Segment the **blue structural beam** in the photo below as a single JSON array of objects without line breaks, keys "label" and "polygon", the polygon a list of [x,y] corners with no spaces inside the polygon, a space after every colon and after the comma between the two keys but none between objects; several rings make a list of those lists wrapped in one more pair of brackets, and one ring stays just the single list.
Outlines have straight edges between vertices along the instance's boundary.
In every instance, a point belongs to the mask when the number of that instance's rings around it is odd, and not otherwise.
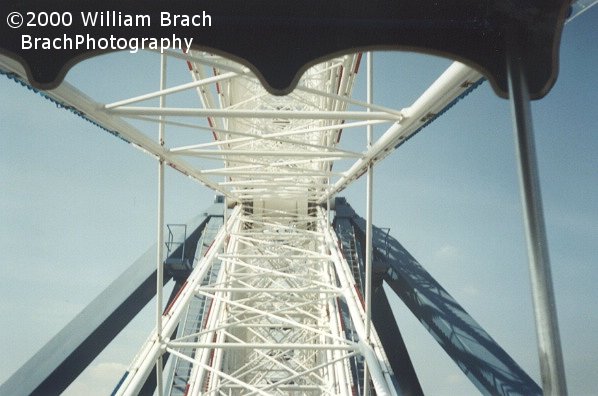
[{"label": "blue structural beam", "polygon": [[[542,390],[525,372],[457,302],[417,261],[401,244],[384,230],[373,226],[374,262],[378,268],[385,268],[383,279],[411,311],[482,393],[496,395],[542,395]],[[341,213],[350,218],[357,234],[365,232],[365,220],[357,215],[344,199],[338,197],[335,204],[337,213]],[[373,299],[372,307],[386,302]]]},{"label": "blue structural beam", "polygon": [[401,335],[385,291],[382,282],[373,286],[372,301],[372,321],[376,329],[378,336],[382,343],[389,362],[395,374],[396,381],[401,395],[410,396],[416,396],[423,395],[423,391],[416,373],[408,353],[407,348]]},{"label": "blue structural beam", "polygon": [[[418,396],[424,394],[410,358],[383,287],[383,279],[388,266],[374,255],[373,266],[372,287],[373,291],[372,320],[394,374],[393,379],[394,384],[399,394],[407,396]],[[337,198],[335,207],[336,213],[333,225],[339,239],[344,257],[350,265],[360,291],[364,296],[365,262],[365,235],[362,229],[355,225],[356,214],[343,198]],[[359,385],[360,375],[355,374],[355,379]]]},{"label": "blue structural beam", "polygon": [[[143,309],[156,293],[156,245],[149,249],[126,270],[43,347],[9,378],[0,388],[0,395],[56,395],[62,393],[133,318]],[[192,231],[187,240],[187,245],[195,246],[210,215],[218,213],[222,217],[223,209],[222,204],[214,204],[208,211],[192,220],[188,226]],[[165,269],[164,283],[172,278]]]}]

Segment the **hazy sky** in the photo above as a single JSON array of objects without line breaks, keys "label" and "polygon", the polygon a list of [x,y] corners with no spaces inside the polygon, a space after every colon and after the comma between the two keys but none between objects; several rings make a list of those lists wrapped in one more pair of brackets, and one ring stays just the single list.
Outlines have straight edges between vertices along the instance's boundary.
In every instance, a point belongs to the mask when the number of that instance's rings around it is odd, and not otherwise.
[{"label": "hazy sky", "polygon": [[[148,156],[6,78],[0,76],[0,316],[0,383],[5,380],[155,241],[157,164]],[[539,375],[509,104],[496,97],[486,82],[464,100],[381,163],[375,170],[374,222],[381,227],[390,227],[392,233],[537,382]],[[547,98],[533,104],[538,156],[557,303],[570,395],[598,394],[595,379],[598,375],[598,261],[598,78],[598,10],[596,6],[566,27],[562,42],[559,80]],[[119,53],[82,62],[66,78],[99,100],[107,101],[149,91],[158,87],[158,62],[154,55]],[[406,107],[449,65],[448,61],[420,55],[394,53],[375,55],[375,101],[394,108]],[[475,389],[398,300],[394,307],[425,392],[433,395],[476,394]],[[110,392],[150,330],[146,327],[153,317],[153,305],[105,351],[70,389],[70,394],[100,395]],[[184,222],[211,203],[213,192],[172,171],[167,171],[166,222]],[[365,204],[363,179],[343,193],[362,215]],[[170,69],[171,83],[190,80],[185,66],[174,62]],[[364,145],[364,131],[346,131],[342,137]],[[355,93],[363,98],[363,69]]]}]

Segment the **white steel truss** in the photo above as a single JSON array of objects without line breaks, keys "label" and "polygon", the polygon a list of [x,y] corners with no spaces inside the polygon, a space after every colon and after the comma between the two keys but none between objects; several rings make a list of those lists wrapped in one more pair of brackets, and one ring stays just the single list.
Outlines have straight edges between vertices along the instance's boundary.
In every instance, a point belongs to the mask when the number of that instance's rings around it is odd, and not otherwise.
[{"label": "white steel truss", "polygon": [[[322,208],[329,207],[330,199],[367,173],[367,212],[371,214],[372,168],[481,81],[481,73],[456,61],[416,100],[397,110],[373,102],[370,94],[365,102],[351,97],[362,54],[343,55],[308,68],[291,94],[283,97],[270,95],[247,67],[217,55],[195,50],[187,53],[168,51],[161,55],[161,78],[157,90],[101,104],[66,82],[42,95],[155,158],[159,162],[158,274],[163,271],[164,185],[164,164],[224,196],[226,208],[237,207],[217,238],[218,246],[207,253],[173,306],[163,316],[162,279],[158,275],[156,328],[132,365],[120,393],[133,394],[156,366],[158,393],[163,393],[161,357],[166,351],[193,364],[194,375],[188,385],[194,394],[213,393],[241,394],[308,393],[345,394],[350,380],[342,363],[355,354],[366,358],[363,385],[366,393],[371,379],[378,393],[388,392],[387,370],[369,315],[371,296],[368,277],[371,270],[371,231],[366,239],[366,262],[365,309],[345,291],[352,277],[335,245]],[[184,311],[174,308],[185,305],[197,295],[208,297],[219,310],[218,321],[206,323],[195,340],[169,340]],[[331,321],[341,296],[345,299],[355,326],[365,325],[358,344],[349,342]],[[182,69],[184,60],[192,81],[170,86],[166,79],[167,60]],[[18,62],[0,55],[0,72],[26,84],[25,71]],[[225,270],[218,284],[199,287],[207,269],[215,259],[222,264]],[[367,130],[367,145],[363,151],[341,143],[342,134]],[[170,107],[170,98],[194,91],[192,103]],[[296,270],[295,278],[277,273],[276,261]],[[571,19],[597,2],[577,1]],[[372,127],[383,125],[388,129],[373,140]],[[306,321],[304,326],[289,326],[289,321]],[[266,298],[272,298],[271,305],[263,305]],[[229,327],[241,320],[238,328]],[[366,221],[371,229],[371,215]]]},{"label": "white steel truss", "polygon": [[[366,260],[371,268],[371,172],[374,165],[443,111],[481,79],[480,73],[456,61],[415,101],[399,110],[372,103],[369,91],[367,103],[351,97],[362,54],[340,56],[309,68],[291,94],[281,97],[270,95],[248,68],[217,55],[199,51],[184,53],[168,51],[161,58],[161,82],[158,90],[102,105],[66,82],[42,95],[156,158],[159,163],[159,227],[158,274],[163,273],[163,168],[165,164],[225,196],[226,208],[234,206],[211,245],[196,265],[174,301],[163,312],[162,299],[162,279],[158,276],[157,326],[134,359],[116,394],[136,395],[156,367],[159,396],[163,393],[161,360],[164,352],[192,364],[185,395],[354,395],[355,380],[348,361],[359,355],[365,362],[364,389],[368,388],[370,379],[378,396],[395,394],[390,368],[368,314],[368,294],[364,304],[329,221],[329,200],[364,174],[368,173],[368,243]],[[209,306],[197,331],[178,338],[174,333],[191,301],[201,296]],[[166,83],[166,59],[185,60],[192,81],[171,87]],[[368,128],[368,146],[361,152],[340,146],[342,131]],[[200,106],[168,107],[166,98],[195,89]],[[0,71],[26,83],[25,72],[16,61],[0,55]],[[169,146],[165,128],[193,131],[190,141]],[[156,123],[159,130],[158,142],[126,119]],[[571,19],[598,3],[594,0],[575,1]],[[346,335],[343,312],[347,314],[360,340],[356,341]],[[388,130],[373,142],[371,127],[386,123]],[[206,283],[206,274],[213,270],[219,274]],[[151,99],[159,99],[159,107],[146,104]],[[515,61],[508,67],[517,73]]]},{"label": "white steel truss", "polygon": [[[378,104],[365,102],[350,98],[361,58],[361,54],[347,55],[314,66],[306,72],[292,93],[284,97],[269,95],[248,68],[216,55],[195,51],[184,54],[166,51],[167,59],[185,59],[193,82],[172,86],[161,86],[156,91],[103,104],[96,101],[66,82],[43,94],[62,107],[69,109],[182,173],[236,202],[258,199],[296,199],[324,203],[366,172],[368,164],[374,164],[383,159],[399,145],[435,117],[481,78],[478,72],[456,61],[414,102],[400,109],[392,109]],[[341,135],[369,126],[387,124],[388,130],[362,152],[341,146]],[[191,102],[185,107],[167,107],[168,98],[192,90],[196,91],[201,106]],[[163,145],[136,124],[139,120],[162,125],[169,131]],[[0,68],[21,80],[25,74],[21,66],[10,58],[0,57]],[[179,135],[179,131],[193,131],[193,137],[186,143],[169,144],[171,135]],[[147,100],[162,98],[160,107],[149,106]]]},{"label": "white steel truss", "polygon": [[[371,343],[365,343],[365,313],[348,266],[339,249],[339,245],[322,208],[313,208],[306,212],[278,210],[255,210],[250,206],[238,205],[208,252],[197,266],[177,299],[163,316],[164,327],[161,340],[154,333],[131,366],[129,373],[118,394],[136,394],[151,371],[157,357],[164,351],[193,364],[186,395],[268,395],[272,394],[295,395],[350,395],[354,385],[347,360],[359,354],[364,357],[378,395],[395,395],[390,376],[391,370],[375,333]],[[206,296],[209,307],[199,332],[179,338],[170,337],[187,304],[194,296]],[[352,322],[362,341],[357,342],[347,339],[341,314],[341,300],[348,308]],[[201,285],[200,281],[217,262],[221,268],[215,282]]]},{"label": "white steel truss", "polygon": [[[193,175],[201,175],[203,182],[222,192],[237,205],[209,251],[198,264],[176,300],[157,321],[157,328],[132,364],[118,394],[137,394],[155,366],[157,370],[159,394],[162,390],[161,355],[165,353],[188,362],[191,368],[185,391],[187,395],[312,394],[350,395],[358,387],[348,361],[359,355],[367,364],[366,374],[380,395],[394,394],[390,368],[374,331],[370,332],[370,326],[353,279],[328,223],[328,214],[313,204],[327,196],[331,177],[341,178],[345,174],[332,172],[333,162],[342,159],[361,159],[363,154],[337,148],[342,128],[355,128],[401,118],[400,112],[349,99],[360,57],[355,55],[335,59],[312,68],[304,75],[297,90],[286,97],[270,96],[247,70],[218,56],[192,52],[186,62],[194,82],[177,87],[166,88],[162,79],[159,91],[105,105],[103,110],[112,117],[128,115],[139,119],[158,121],[163,139],[163,128],[170,125],[195,129],[201,134],[210,131],[213,141],[187,144],[167,151],[177,158],[223,161],[221,167],[196,166]],[[173,333],[189,302],[203,296],[207,307],[197,332],[177,338]],[[165,108],[165,95],[195,88],[203,110]],[[347,338],[340,301],[347,307],[351,323],[359,335],[359,341]],[[171,116],[198,116],[208,117],[206,126],[172,120]],[[160,98],[160,108],[132,107],[128,105],[156,97]],[[207,273],[217,267],[220,273],[213,282],[201,283]],[[348,104],[364,105],[364,111],[346,112]],[[359,120],[345,124],[348,119]]]},{"label": "white steel truss", "polygon": [[[248,68],[217,55],[193,50],[185,54],[169,52],[161,56],[161,81],[156,91],[100,104],[67,83],[43,94],[159,160],[158,273],[163,273],[163,165],[167,165],[227,197],[225,206],[237,206],[214,242],[214,246],[199,263],[174,304],[163,314],[162,279],[157,279],[157,327],[131,365],[118,394],[135,394],[156,367],[159,395],[164,391],[161,356],[166,352],[193,365],[188,382],[188,394],[351,394],[356,380],[367,390],[371,381],[379,395],[394,392],[384,354],[354,284],[350,270],[338,248],[322,207],[337,193],[366,172],[471,87],[482,75],[461,63],[454,63],[417,101],[399,110],[351,98],[362,54],[347,55],[328,60],[307,70],[292,93],[283,97],[270,95]],[[201,295],[211,303],[200,331],[179,340],[173,333],[188,303]],[[388,130],[376,141],[369,140],[364,152],[341,146],[341,134],[386,123]],[[192,81],[171,87],[166,80],[166,60],[184,59]],[[340,311],[341,300],[347,310],[360,341],[349,340],[344,331]],[[171,96],[195,91],[196,102],[180,107],[169,107]],[[355,380],[350,371],[348,360],[357,356],[365,360],[364,378]],[[216,262],[222,265],[219,277],[214,284],[200,285],[205,275]],[[18,75],[24,75],[17,63],[2,57],[0,67]],[[137,125],[148,123],[159,130],[158,142]],[[365,302],[370,301],[370,289],[366,285]]]},{"label": "white steel truss", "polygon": [[[163,312],[161,278],[157,283],[157,326],[131,365],[117,394],[136,395],[154,369],[157,373],[158,394],[164,391],[161,359],[164,353],[189,362],[192,368],[185,393],[189,395],[306,394],[350,395],[359,382],[367,390],[371,381],[378,395],[394,394],[391,371],[349,269],[328,222],[329,215],[322,207],[336,194],[364,173],[471,87],[481,76],[475,70],[455,62],[417,101],[400,110],[350,98],[362,54],[345,55],[309,68],[291,94],[281,97],[270,95],[247,68],[217,55],[196,51],[184,54],[169,52],[161,57],[161,79],[158,91],[99,104],[67,83],[45,95],[158,159],[159,165],[159,212],[158,239],[162,247],[163,219],[163,164],[168,165],[225,196],[228,207],[237,205],[211,247],[198,264],[175,301]],[[198,331],[178,339],[174,332],[191,300],[203,296],[210,306]],[[342,133],[386,123],[389,129],[376,141],[370,141],[363,152],[340,146]],[[166,59],[183,58],[193,81],[170,87],[166,80]],[[167,107],[171,96],[194,90],[201,106]],[[136,126],[141,121],[157,124],[160,139],[156,141]],[[357,357],[365,362],[364,378],[356,379],[348,361]],[[349,338],[345,331],[341,305],[358,335],[358,341]],[[0,59],[0,68],[22,75],[16,62]],[[202,285],[205,275],[214,268],[221,268],[215,281]],[[158,273],[162,273],[163,249],[158,250]],[[148,105],[152,99],[160,99],[158,108]],[[364,300],[369,301],[369,287]]]}]

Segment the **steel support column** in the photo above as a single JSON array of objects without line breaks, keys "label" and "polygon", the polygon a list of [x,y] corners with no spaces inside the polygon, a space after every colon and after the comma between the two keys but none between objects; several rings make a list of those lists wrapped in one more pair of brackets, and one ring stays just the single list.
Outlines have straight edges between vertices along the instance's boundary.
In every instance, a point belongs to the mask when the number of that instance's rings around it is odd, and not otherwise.
[{"label": "steel support column", "polygon": [[[163,293],[163,282],[162,278],[164,262],[164,171],[164,159],[160,157],[158,160],[158,209],[157,242],[157,272],[158,274],[156,286],[156,318],[157,338],[161,343],[162,337]],[[158,396],[162,396],[163,388],[162,378],[163,364],[161,355],[156,363],[156,380]],[[161,53],[160,60],[160,90],[164,90],[166,86],[166,73],[167,69],[166,56]],[[159,142],[160,146],[164,147],[164,132],[165,126],[163,121],[164,117],[160,115],[159,132]],[[159,105],[161,109],[165,106],[165,95],[159,97]]]},{"label": "steel support column", "polygon": [[[371,316],[372,294],[372,218],[373,196],[373,164],[371,161],[367,167],[366,190],[366,238],[365,271],[365,311],[366,315],[365,342],[370,342]],[[373,54],[369,51],[367,54],[366,67],[367,79],[366,100],[368,104],[373,103]],[[371,149],[373,138],[373,127],[371,124],[367,126],[367,150]],[[364,372],[364,393],[366,396],[370,394],[370,383],[367,368]],[[372,110],[368,107],[367,112]]]},{"label": "steel support column", "polygon": [[508,75],[511,109],[512,110],[519,171],[521,195],[524,217],[532,292],[538,342],[538,348],[544,395],[567,395],[565,374],[558,325],[556,306],[551,274],[548,245],[544,221],[540,186],[534,140],[529,94],[521,59],[516,52],[508,57]]}]

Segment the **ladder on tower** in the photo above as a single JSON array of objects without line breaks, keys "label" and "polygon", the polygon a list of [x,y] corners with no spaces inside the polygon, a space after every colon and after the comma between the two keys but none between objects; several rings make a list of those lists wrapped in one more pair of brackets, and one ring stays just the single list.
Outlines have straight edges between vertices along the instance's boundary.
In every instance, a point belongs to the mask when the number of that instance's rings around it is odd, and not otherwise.
[{"label": "ladder on tower", "polygon": [[[203,296],[198,295],[193,297],[189,303],[186,313],[180,323],[177,332],[177,338],[185,337],[189,337],[190,341],[196,341],[197,337],[192,335],[197,332],[202,328],[211,300]],[[185,395],[187,386],[192,369],[192,364],[188,361],[174,356],[169,374],[167,391],[166,395],[171,396]],[[198,244],[195,257],[195,261],[204,256],[212,244],[223,221],[222,217],[216,216],[212,216],[205,228]],[[202,281],[202,285],[212,284],[217,277],[220,270],[220,265],[218,263],[212,266]]]},{"label": "ladder on tower", "polygon": [[363,294],[364,287],[363,272],[363,264],[360,260],[360,256],[357,249],[360,249],[359,243],[356,239],[355,234],[353,232],[348,241],[348,246],[343,249],[345,253],[347,262],[348,262],[351,268],[354,279],[359,291]]}]

